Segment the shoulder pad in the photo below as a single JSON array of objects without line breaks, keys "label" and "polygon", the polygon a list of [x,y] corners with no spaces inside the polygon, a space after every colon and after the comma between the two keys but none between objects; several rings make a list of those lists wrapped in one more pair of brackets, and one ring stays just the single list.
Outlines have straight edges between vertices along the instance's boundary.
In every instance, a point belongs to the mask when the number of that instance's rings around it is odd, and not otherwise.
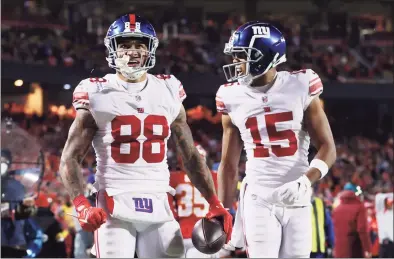
[{"label": "shoulder pad", "polygon": [[93,78],[88,78],[81,81],[77,86],[74,91],[74,93],[83,91],[84,92],[96,92],[101,90],[108,82],[109,81],[105,78],[91,77]]},{"label": "shoulder pad", "polygon": [[101,90],[108,81],[108,80],[104,78],[100,78],[95,77],[91,78],[88,78],[81,81],[76,87],[73,93],[73,106],[77,109],[81,108],[85,109],[89,109],[90,108],[89,97],[89,93],[93,93],[101,91]]},{"label": "shoulder pad", "polygon": [[306,85],[308,88],[308,94],[311,96],[315,96],[313,95],[320,94],[323,90],[323,85],[321,80],[318,74],[311,69],[304,69],[300,70],[291,72],[292,75],[296,75],[302,83]]},{"label": "shoulder pad", "polygon": [[314,96],[312,95],[320,94],[323,90],[323,84],[318,74],[311,69],[307,69],[308,83],[309,91],[309,95]]},{"label": "shoulder pad", "polygon": [[170,91],[174,93],[181,103],[186,97],[186,93],[183,87],[183,84],[173,75],[157,74],[159,75],[154,75],[157,79],[162,80],[164,80],[166,84],[170,89]]},{"label": "shoulder pad", "polygon": [[229,98],[227,96],[229,91],[232,92],[231,89],[234,89],[234,87],[241,85],[237,82],[234,83],[224,84],[220,86],[216,94],[215,100],[216,104],[217,112],[224,113],[228,113],[230,109],[229,108],[228,100]]}]

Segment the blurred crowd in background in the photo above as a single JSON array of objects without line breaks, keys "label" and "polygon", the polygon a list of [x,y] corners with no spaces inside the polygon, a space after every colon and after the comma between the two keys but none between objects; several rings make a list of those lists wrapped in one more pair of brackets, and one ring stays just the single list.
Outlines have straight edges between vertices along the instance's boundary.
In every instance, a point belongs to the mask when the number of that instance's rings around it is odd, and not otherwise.
[{"label": "blurred crowd in background", "polygon": [[[348,82],[392,82],[394,61],[392,44],[385,42],[393,39],[390,17],[361,15],[352,17],[345,13],[296,15],[295,16],[266,14],[263,20],[277,25],[285,35],[288,46],[288,63],[281,69],[291,69],[312,68],[325,80]],[[2,59],[20,62],[54,66],[77,67],[88,71],[95,69],[101,72],[110,72],[105,59],[106,51],[103,40],[106,29],[119,13],[106,11],[104,16],[102,8],[88,6],[84,8],[93,8],[96,15],[87,15],[86,10],[82,8],[66,12],[62,9],[48,7],[44,5],[37,6],[34,1],[25,1],[25,8],[12,5],[3,7],[4,14],[2,28]],[[193,71],[210,72],[222,74],[222,66],[231,61],[223,55],[223,47],[234,29],[245,21],[245,17],[236,13],[202,18],[194,13],[185,13],[181,16],[173,10],[163,11],[163,15],[157,15],[154,8],[141,11],[153,24],[162,37],[157,53],[158,61],[154,71],[166,74]],[[182,35],[182,37],[173,37],[173,35]]]},{"label": "blurred crowd in background", "polygon": [[[313,15],[279,15],[267,14],[263,20],[276,24],[285,34],[288,46],[288,62],[280,68],[288,71],[312,67],[324,81],[393,83],[394,55],[392,45],[384,43],[393,39],[391,18],[383,16],[361,15],[350,17],[345,13],[317,13]],[[120,12],[106,10],[86,4],[77,9],[64,9],[60,6],[51,6],[51,1],[44,1],[38,6],[35,1],[24,1],[22,6],[5,2],[2,7],[2,26],[1,57],[3,61],[58,67],[72,67],[88,71],[95,69],[101,73],[112,72],[108,67],[105,59],[106,55],[103,39],[106,29]],[[84,237],[79,225],[69,214],[73,213],[72,205],[60,182],[58,171],[61,153],[73,118],[49,113],[43,116],[10,113],[11,105],[2,106],[2,118],[12,117],[12,124],[7,131],[2,121],[2,148],[6,145],[16,161],[35,161],[37,153],[29,152],[29,141],[44,151],[45,158],[43,182],[36,203],[38,211],[35,217],[46,236],[42,248],[27,257],[84,257],[89,247],[81,247],[80,239],[93,243],[91,236]],[[236,12],[202,17],[193,13],[178,14],[170,10],[162,10],[162,15],[158,15],[153,8],[141,11],[154,25],[161,38],[157,54],[158,62],[152,73],[176,74],[180,72],[197,71],[222,75],[222,65],[232,61],[223,55],[223,48],[232,31],[246,19]],[[331,214],[336,199],[348,183],[363,192],[363,203],[368,211],[368,229],[373,247],[372,256],[377,257],[379,253],[379,242],[374,203],[376,194],[393,192],[394,172],[393,135],[385,132],[378,137],[358,135],[346,136],[335,134],[338,158],[328,175],[315,186],[315,196],[323,199]],[[219,167],[221,151],[221,131],[220,116],[213,113],[214,118],[206,119],[188,116],[195,140],[208,151],[213,171]],[[95,166],[95,154],[91,149],[82,164],[88,192],[94,180]],[[168,156],[171,171],[177,168],[176,155],[170,144]],[[332,122],[333,132],[342,132],[338,128],[352,128],[353,124],[341,125]],[[241,181],[245,173],[245,155],[243,153],[239,169]],[[16,164],[10,169],[20,169],[26,165]],[[11,138],[6,136],[11,132],[20,132]],[[93,14],[87,12],[89,8],[93,9]],[[354,114],[350,112],[343,117]]]}]

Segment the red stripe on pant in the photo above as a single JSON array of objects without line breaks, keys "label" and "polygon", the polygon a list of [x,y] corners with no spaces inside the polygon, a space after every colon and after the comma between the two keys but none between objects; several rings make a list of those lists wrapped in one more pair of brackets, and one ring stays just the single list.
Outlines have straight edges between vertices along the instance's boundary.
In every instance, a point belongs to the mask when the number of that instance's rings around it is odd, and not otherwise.
[{"label": "red stripe on pant", "polygon": [[244,199],[246,192],[247,186],[247,182],[245,185],[243,196],[243,202],[242,206],[243,206],[241,213],[242,217],[243,230],[243,234],[244,236],[246,249],[245,250],[246,253],[248,258],[249,258],[248,248],[248,244],[246,235],[245,222],[243,214],[244,214]]},{"label": "red stripe on pant", "polygon": [[[97,229],[94,233],[95,244],[96,252],[96,258],[101,258],[100,256],[99,247],[98,234],[98,230],[100,229]],[[98,203],[99,195],[100,191],[98,191],[96,197],[96,207],[98,207]]]}]

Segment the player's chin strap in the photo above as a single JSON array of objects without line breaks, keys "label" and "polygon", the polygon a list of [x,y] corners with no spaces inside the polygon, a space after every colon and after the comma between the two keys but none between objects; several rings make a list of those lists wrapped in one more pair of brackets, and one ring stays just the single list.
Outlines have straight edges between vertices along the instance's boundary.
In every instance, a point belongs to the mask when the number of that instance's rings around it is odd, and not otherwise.
[{"label": "player's chin strap", "polygon": [[150,68],[143,67],[135,68],[127,66],[131,56],[125,55],[124,56],[120,58],[120,57],[114,59],[115,64],[118,69],[117,70],[126,78],[130,80],[137,80],[143,76],[147,71]]},{"label": "player's chin strap", "polygon": [[[251,75],[250,72],[248,72],[246,76],[243,77],[238,79],[238,82],[241,84],[246,85],[250,85],[253,81],[267,73],[271,68],[274,68],[280,64],[286,62],[286,56],[285,54],[283,55],[278,59],[279,53],[276,53],[273,59],[273,60],[261,74],[254,76]],[[249,71],[249,62],[247,65],[247,70]]]}]

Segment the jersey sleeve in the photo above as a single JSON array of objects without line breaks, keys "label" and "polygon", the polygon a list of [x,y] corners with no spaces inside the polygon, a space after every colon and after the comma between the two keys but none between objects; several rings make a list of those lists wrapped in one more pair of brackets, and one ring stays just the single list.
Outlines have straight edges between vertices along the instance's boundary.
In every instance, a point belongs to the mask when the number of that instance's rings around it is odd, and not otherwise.
[{"label": "jersey sleeve", "polygon": [[159,75],[158,78],[161,79],[165,80],[166,82],[169,86],[171,91],[174,98],[177,103],[181,103],[185,100],[187,96],[182,83],[173,75]]},{"label": "jersey sleeve", "polygon": [[306,73],[306,82],[308,87],[308,91],[304,106],[304,111],[309,105],[313,99],[319,97],[320,95],[323,91],[323,84],[318,74],[311,69],[307,69],[305,75]]},{"label": "jersey sleeve", "polygon": [[182,83],[177,79],[174,77],[178,82],[178,95],[177,95],[179,99],[179,100],[181,103],[185,100],[187,96]]},{"label": "jersey sleeve", "polygon": [[73,93],[73,105],[76,110],[79,109],[85,109],[89,110],[90,108],[89,93],[93,92],[96,88],[96,87],[93,83],[88,80],[90,79],[85,79],[80,82],[75,89]]},{"label": "jersey sleeve", "polygon": [[225,114],[229,112],[229,107],[228,103],[226,106],[225,101],[225,93],[224,86],[220,86],[220,87],[217,92],[216,95],[215,99],[217,112],[221,113],[225,113]]},{"label": "jersey sleeve", "polygon": [[171,110],[171,113],[174,120],[178,115],[180,111],[181,106],[183,102],[186,98],[187,96],[182,83],[173,75],[158,75],[160,76],[155,76],[160,79],[165,80],[165,81],[171,92],[172,98],[173,99],[171,103],[173,103]]}]

